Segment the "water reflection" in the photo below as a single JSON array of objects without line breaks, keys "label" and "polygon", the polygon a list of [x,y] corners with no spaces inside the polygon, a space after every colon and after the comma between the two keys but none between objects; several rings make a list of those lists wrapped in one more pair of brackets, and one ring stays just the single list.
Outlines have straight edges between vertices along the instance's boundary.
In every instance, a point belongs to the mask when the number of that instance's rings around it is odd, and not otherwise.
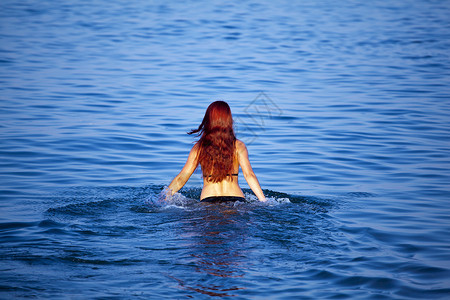
[{"label": "water reflection", "polygon": [[[184,241],[186,250],[183,263],[193,267],[197,274],[195,282],[190,283],[189,279],[183,280],[174,277],[182,288],[211,296],[234,296],[230,292],[243,289],[245,288],[236,284],[236,278],[241,278],[245,276],[247,258],[249,251],[247,244],[248,230],[249,221],[248,214],[241,207],[230,204],[202,204],[202,209],[193,212],[185,219],[181,223],[181,227],[180,238]],[[198,274],[200,272],[200,281]]]}]

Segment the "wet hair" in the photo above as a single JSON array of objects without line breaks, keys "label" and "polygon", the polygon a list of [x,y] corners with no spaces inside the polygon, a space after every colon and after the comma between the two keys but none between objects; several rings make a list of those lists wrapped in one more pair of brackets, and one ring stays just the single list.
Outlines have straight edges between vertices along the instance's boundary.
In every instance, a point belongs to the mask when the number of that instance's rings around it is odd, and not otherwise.
[{"label": "wet hair", "polygon": [[219,182],[228,177],[233,181],[233,176],[229,176],[232,172],[235,150],[235,144],[236,138],[234,133],[232,116],[230,107],[225,101],[215,101],[209,105],[202,122],[197,129],[191,130],[188,134],[196,134],[201,137],[198,142],[199,149],[198,154],[198,161],[201,165],[202,171],[207,180],[211,182]]}]

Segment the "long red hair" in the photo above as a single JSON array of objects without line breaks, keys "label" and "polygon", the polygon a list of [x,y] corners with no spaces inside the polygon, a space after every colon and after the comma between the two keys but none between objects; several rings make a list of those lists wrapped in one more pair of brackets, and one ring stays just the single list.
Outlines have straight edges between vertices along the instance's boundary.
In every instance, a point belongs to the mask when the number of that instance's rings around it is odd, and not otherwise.
[{"label": "long red hair", "polygon": [[203,174],[209,182],[219,182],[228,177],[233,181],[233,176],[231,176],[233,165],[235,149],[235,143],[236,139],[233,128],[233,121],[230,107],[225,101],[215,101],[209,105],[202,122],[198,128],[191,131],[187,134],[192,134],[197,133],[200,138],[198,142],[199,147],[198,154],[198,161],[201,166]]}]

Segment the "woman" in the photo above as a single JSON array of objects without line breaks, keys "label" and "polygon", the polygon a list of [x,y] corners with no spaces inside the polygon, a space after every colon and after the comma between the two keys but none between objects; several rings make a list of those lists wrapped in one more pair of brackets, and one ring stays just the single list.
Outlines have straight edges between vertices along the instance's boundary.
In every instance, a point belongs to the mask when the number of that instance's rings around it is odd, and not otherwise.
[{"label": "woman", "polygon": [[202,122],[198,128],[188,133],[189,134],[197,133],[200,138],[193,147],[189,155],[186,163],[182,170],[172,181],[169,186],[169,195],[173,195],[183,187],[199,164],[200,164],[203,175],[203,187],[200,199],[204,202],[241,201],[245,201],[244,195],[238,184],[238,174],[240,165],[245,179],[252,190],[261,202],[266,200],[256,176],[253,171],[249,161],[247,149],[244,143],[236,138],[233,129],[233,121],[231,111],[229,105],[223,101],[216,101],[209,105]]}]

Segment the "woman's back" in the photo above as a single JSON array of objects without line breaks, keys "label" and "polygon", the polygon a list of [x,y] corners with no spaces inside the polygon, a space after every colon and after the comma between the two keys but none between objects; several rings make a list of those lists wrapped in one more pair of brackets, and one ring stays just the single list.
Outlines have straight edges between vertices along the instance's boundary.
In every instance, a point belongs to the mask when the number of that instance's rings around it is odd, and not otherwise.
[{"label": "woman's back", "polygon": [[236,139],[235,145],[232,168],[230,172],[226,178],[219,182],[213,182],[208,179],[213,175],[203,173],[203,187],[201,195],[201,200],[207,197],[220,196],[228,196],[245,197],[238,183],[239,163],[239,153],[238,149],[242,148],[243,143]]}]

